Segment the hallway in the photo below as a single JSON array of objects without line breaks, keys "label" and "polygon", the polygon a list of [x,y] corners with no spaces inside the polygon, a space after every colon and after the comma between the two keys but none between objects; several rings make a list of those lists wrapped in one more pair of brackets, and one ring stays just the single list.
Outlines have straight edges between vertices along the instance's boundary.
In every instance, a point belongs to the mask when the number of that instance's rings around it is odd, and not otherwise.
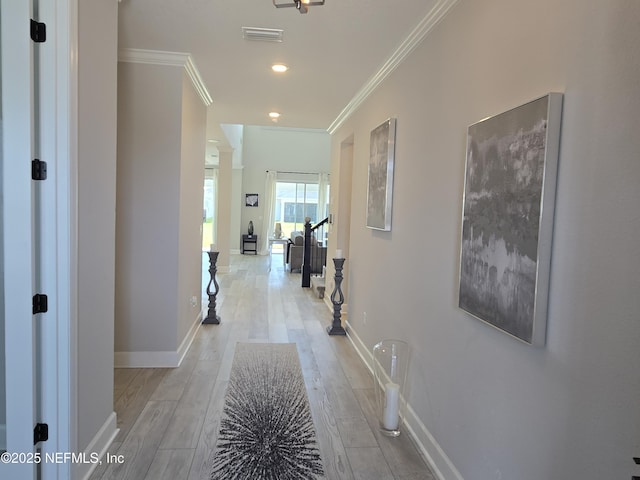
[{"label": "hallway", "polygon": [[[300,287],[300,275],[284,272],[280,256],[275,255],[269,270],[269,257],[232,255],[230,273],[217,275],[220,291],[217,302],[221,325],[202,325],[181,366],[175,369],[115,369],[114,407],[117,414],[119,432],[108,453],[114,463],[103,462],[89,479],[139,480],[146,479],[203,480],[208,478],[210,457],[214,449],[225,392],[236,342],[295,342],[298,348],[327,479],[400,480],[435,479],[406,433],[394,439],[380,435],[376,427],[371,376],[346,337],[328,337],[325,331],[333,316],[323,301],[312,296],[311,291]],[[207,266],[202,278],[208,280]]]}]

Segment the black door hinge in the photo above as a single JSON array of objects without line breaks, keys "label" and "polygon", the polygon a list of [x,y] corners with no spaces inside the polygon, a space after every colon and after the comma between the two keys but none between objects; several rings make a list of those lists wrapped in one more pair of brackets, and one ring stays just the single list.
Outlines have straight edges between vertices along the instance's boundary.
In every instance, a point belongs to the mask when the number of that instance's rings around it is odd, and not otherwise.
[{"label": "black door hinge", "polygon": [[40,442],[48,441],[48,424],[44,423],[37,423],[34,429],[34,445]]},{"label": "black door hinge", "polygon": [[32,19],[31,20],[31,39],[37,43],[41,43],[46,41],[46,24],[44,23],[38,22]]},{"label": "black door hinge", "polygon": [[47,295],[41,294],[37,294],[33,296],[33,314],[42,313],[46,313],[48,310],[48,299]]},{"label": "black door hinge", "polygon": [[38,159],[34,159],[32,162],[32,180],[46,180],[47,176],[47,163]]}]

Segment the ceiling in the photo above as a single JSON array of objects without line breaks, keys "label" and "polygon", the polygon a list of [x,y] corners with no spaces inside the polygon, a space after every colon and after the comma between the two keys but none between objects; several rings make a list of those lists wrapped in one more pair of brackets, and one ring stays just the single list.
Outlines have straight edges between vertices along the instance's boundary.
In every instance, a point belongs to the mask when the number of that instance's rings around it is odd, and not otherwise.
[{"label": "ceiling", "polygon": [[[275,125],[268,115],[272,110],[282,113],[276,125],[286,127],[327,129],[370,78],[374,76],[399,46],[436,4],[436,0],[326,0],[325,6],[310,6],[308,14],[301,14],[294,8],[275,8],[271,0],[122,0],[119,4],[119,49],[127,48],[189,53],[199,72],[213,100],[208,113],[208,135],[220,141],[219,145],[228,144],[219,128],[219,124],[260,125]],[[284,29],[282,43],[243,40],[242,26]],[[276,62],[284,63],[291,68],[286,74],[274,74],[269,67]]]}]

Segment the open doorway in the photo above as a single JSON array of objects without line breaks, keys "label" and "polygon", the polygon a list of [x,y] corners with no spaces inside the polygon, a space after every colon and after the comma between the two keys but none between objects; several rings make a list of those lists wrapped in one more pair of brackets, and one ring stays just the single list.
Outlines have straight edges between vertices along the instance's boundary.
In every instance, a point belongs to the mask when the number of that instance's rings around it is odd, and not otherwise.
[{"label": "open doorway", "polygon": [[202,244],[202,251],[208,251],[212,246],[216,244],[217,222],[216,213],[218,168],[205,168],[203,204]]}]

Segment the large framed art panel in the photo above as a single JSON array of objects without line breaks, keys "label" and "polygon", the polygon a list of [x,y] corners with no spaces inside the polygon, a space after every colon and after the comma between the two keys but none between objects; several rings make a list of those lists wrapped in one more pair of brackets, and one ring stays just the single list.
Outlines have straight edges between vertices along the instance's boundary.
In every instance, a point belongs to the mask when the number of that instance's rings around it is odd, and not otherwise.
[{"label": "large framed art panel", "polygon": [[393,176],[395,156],[395,146],[396,118],[391,118],[372,130],[370,138],[370,153],[368,169],[368,181],[366,226],[373,229],[391,231],[392,194],[393,186]]},{"label": "large framed art panel", "polygon": [[468,129],[463,210],[460,266],[459,307],[472,315],[526,343],[539,346],[545,344],[551,247],[562,105],[562,93],[552,93],[513,109],[471,125]]}]

